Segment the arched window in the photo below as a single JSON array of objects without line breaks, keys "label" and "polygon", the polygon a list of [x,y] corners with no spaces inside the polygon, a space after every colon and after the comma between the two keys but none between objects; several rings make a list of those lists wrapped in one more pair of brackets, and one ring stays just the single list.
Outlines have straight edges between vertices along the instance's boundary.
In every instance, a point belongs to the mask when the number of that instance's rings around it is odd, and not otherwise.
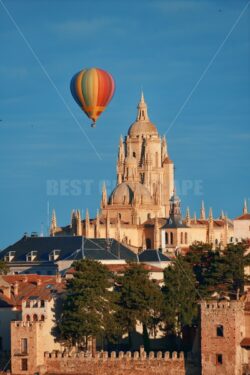
[{"label": "arched window", "polygon": [[42,300],[40,302],[40,307],[44,307],[45,306],[45,302],[46,301]]},{"label": "arched window", "polygon": [[30,322],[31,318],[30,319],[30,315],[26,315],[26,321],[29,322]]},{"label": "arched window", "polygon": [[41,315],[41,320],[40,318],[41,321],[45,321],[45,316],[43,315]]},{"label": "arched window", "polygon": [[133,157],[136,157],[136,153],[134,151],[133,153]]},{"label": "arched window", "polygon": [[33,321],[37,322],[38,321],[38,317],[37,314],[34,314],[33,317]]},{"label": "arched window", "polygon": [[165,243],[168,244],[169,243],[169,239],[168,232],[165,232]]},{"label": "arched window", "polygon": [[173,232],[170,232],[170,244],[173,244]]},{"label": "arched window", "polygon": [[216,328],[216,333],[217,337],[223,337],[224,335],[224,329],[223,325],[218,325]]},{"label": "arched window", "polygon": [[183,232],[181,232],[180,237],[180,241],[182,245],[183,243]]},{"label": "arched window", "polygon": [[188,235],[186,231],[185,233],[185,244],[189,243],[188,242]]}]

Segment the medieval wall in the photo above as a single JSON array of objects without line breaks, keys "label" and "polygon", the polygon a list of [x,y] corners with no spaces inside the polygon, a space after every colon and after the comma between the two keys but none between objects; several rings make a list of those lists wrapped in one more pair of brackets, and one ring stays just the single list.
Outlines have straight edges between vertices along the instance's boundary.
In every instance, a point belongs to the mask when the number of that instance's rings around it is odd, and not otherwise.
[{"label": "medieval wall", "polygon": [[38,369],[40,373],[67,374],[96,375],[140,375],[144,374],[151,375],[185,375],[184,355],[181,352],[178,357],[176,352],[173,353],[171,358],[169,353],[158,352],[156,356],[154,352],[150,352],[148,357],[145,352],[140,354],[136,351],[132,356],[131,352],[121,352],[117,355],[114,351],[109,358],[107,352],[97,354],[95,358],[89,357],[84,357],[84,353],[75,354],[70,357],[68,354],[64,355],[61,352],[48,354],[48,351],[45,355],[45,361],[44,365]]}]

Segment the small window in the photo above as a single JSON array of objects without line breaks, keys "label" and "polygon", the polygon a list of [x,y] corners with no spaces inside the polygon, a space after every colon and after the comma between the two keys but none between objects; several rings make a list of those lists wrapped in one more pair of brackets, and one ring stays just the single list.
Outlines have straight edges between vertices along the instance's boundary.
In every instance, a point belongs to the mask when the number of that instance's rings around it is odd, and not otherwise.
[{"label": "small window", "polygon": [[136,157],[136,153],[134,151],[133,153],[133,157]]},{"label": "small window", "polygon": [[223,355],[221,354],[216,354],[216,364],[218,365],[222,365],[223,363]]},{"label": "small window", "polygon": [[171,232],[170,235],[170,242],[172,246],[173,243],[173,232]]},{"label": "small window", "polygon": [[224,335],[224,329],[223,325],[218,325],[216,329],[217,337],[223,337]]},{"label": "small window", "polygon": [[26,338],[21,338],[21,353],[23,354],[27,354],[28,352],[28,339]]},{"label": "small window", "polygon": [[168,234],[169,233],[165,232],[165,243],[168,244],[169,242]]},{"label": "small window", "polygon": [[41,321],[45,321],[45,316],[43,315],[41,315],[41,320],[40,318]]},{"label": "small window", "polygon": [[21,361],[21,370],[24,371],[28,371],[28,359],[26,358],[22,358]]},{"label": "small window", "polygon": [[31,321],[30,315],[27,315],[26,317],[26,321],[29,322]]},{"label": "small window", "polygon": [[30,308],[30,301],[28,299],[26,302],[26,308]]},{"label": "small window", "polygon": [[188,244],[188,235],[186,231],[185,234],[185,244]]},{"label": "small window", "polygon": [[183,244],[183,232],[181,232],[180,237],[180,243]]},{"label": "small window", "polygon": [[46,301],[42,300],[40,302],[40,307],[44,308],[43,307],[45,306],[45,302]]}]

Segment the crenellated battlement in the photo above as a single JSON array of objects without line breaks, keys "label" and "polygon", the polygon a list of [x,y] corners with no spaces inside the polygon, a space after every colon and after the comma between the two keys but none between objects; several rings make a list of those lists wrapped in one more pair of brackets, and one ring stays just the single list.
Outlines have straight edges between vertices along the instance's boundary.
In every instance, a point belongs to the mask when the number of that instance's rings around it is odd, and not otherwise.
[{"label": "crenellated battlement", "polygon": [[121,351],[117,353],[114,351],[110,353],[106,352],[97,352],[94,357],[89,353],[85,352],[71,353],[67,352],[53,351],[52,353],[46,352],[44,354],[44,365],[38,369],[39,373],[52,373],[56,375],[65,374],[88,373],[92,375],[139,375],[143,374],[152,375],[185,375],[185,369],[184,356],[183,352],[178,353],[162,352],[160,351],[156,353],[152,351],[147,354],[143,349],[139,352],[125,352]]},{"label": "crenellated battlement", "polygon": [[19,321],[13,321],[12,324],[17,328],[32,328],[36,326],[42,327],[43,326],[43,322],[39,321],[40,322],[35,322]]},{"label": "crenellated battlement", "polygon": [[116,360],[134,360],[132,361],[138,360],[142,361],[143,360],[162,360],[164,361],[169,360],[173,361],[175,360],[180,361],[184,360],[184,352],[165,352],[159,351],[156,353],[152,351],[148,353],[144,352],[145,351],[139,352],[137,351],[132,353],[131,351],[125,352],[122,351],[118,352],[112,351],[114,352],[109,353],[105,351],[96,353],[95,357],[92,357],[89,353],[85,352],[70,353],[66,352],[54,351],[50,353],[48,352],[44,352],[44,356],[47,360],[52,359],[63,359],[61,358],[70,359],[75,359],[77,358],[87,360],[104,360],[102,361],[111,360],[109,361]]},{"label": "crenellated battlement", "polygon": [[239,311],[244,309],[244,302],[240,301],[233,300],[229,301],[225,300],[221,301],[213,300],[201,302],[202,309],[205,311],[209,311],[220,310],[220,311],[227,310],[237,310]]}]

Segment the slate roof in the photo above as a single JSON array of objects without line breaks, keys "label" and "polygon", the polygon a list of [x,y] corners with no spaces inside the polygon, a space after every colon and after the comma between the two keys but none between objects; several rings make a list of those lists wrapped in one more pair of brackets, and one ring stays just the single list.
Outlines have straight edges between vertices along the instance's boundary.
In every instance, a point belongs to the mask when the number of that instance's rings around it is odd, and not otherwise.
[{"label": "slate roof", "polygon": [[[102,260],[109,260],[122,259],[132,261],[137,259],[136,255],[127,247],[113,239],[84,239],[80,236],[66,236],[44,237],[34,237],[24,236],[17,242],[0,252],[0,259],[4,259],[4,256],[8,254],[11,251],[15,251],[15,255],[12,262],[26,262],[26,255],[32,251],[37,251],[37,255],[33,263],[36,262],[49,262],[49,254],[54,250],[60,250],[59,258],[55,261],[66,260],[73,260],[82,259],[83,256],[89,259]],[[83,252],[82,250],[82,244],[84,242]]]},{"label": "slate roof", "polygon": [[188,228],[188,226],[181,221],[183,220],[178,220],[175,218],[171,218],[170,216],[169,220],[168,218],[166,223],[162,228],[162,229],[181,228]]},{"label": "slate roof", "polygon": [[142,262],[158,262],[167,261],[171,261],[171,259],[165,255],[160,251],[158,250],[148,249],[146,250],[145,250],[139,254],[138,255],[139,261]]}]

